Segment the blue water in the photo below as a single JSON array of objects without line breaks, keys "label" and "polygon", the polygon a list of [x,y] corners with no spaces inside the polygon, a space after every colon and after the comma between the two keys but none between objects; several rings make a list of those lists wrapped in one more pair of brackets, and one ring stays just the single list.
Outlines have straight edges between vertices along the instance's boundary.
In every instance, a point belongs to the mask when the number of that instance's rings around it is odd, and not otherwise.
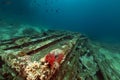
[{"label": "blue water", "polygon": [[15,24],[15,21],[26,23],[34,25],[48,25],[52,29],[68,30],[80,32],[85,34],[90,37],[90,38],[95,40],[115,43],[120,41],[120,0],[0,0],[0,14],[1,18],[5,19],[10,18],[10,21],[13,21]]}]

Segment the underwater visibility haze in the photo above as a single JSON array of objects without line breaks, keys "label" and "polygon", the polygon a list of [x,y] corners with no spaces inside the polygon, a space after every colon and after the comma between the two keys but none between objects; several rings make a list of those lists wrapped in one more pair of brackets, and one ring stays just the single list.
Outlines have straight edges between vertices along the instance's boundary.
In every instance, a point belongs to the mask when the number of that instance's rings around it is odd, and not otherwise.
[{"label": "underwater visibility haze", "polygon": [[[33,68],[36,64],[38,69],[42,64],[36,61],[39,60],[42,62],[42,57],[46,60],[45,64],[49,64],[49,69],[54,72],[46,79],[45,74],[39,73],[43,76],[39,76],[40,80],[59,80],[52,77],[55,72],[53,69],[55,64],[55,70],[59,69],[60,66],[65,58],[70,58],[69,56],[67,57],[66,56],[69,52],[73,53],[75,52],[77,56],[79,56],[79,60],[80,64],[78,69],[80,69],[80,75],[77,75],[77,80],[119,80],[120,78],[120,22],[120,0],[0,0],[0,56],[0,62],[4,67],[4,63],[8,64],[7,56],[11,55],[11,61],[10,65],[19,73],[19,76],[14,75],[14,80],[37,80],[35,74],[33,74],[27,70],[31,67]],[[5,70],[0,66],[0,80],[10,79],[12,80],[13,74],[11,78],[8,70],[7,74],[1,74]],[[20,57],[21,62],[19,62],[19,66],[22,66],[22,64],[28,64],[23,68],[17,66],[12,64],[12,58],[16,57]],[[74,55],[72,58],[76,60],[69,59],[71,60],[71,64],[65,59],[65,64],[72,65],[75,61],[77,64],[77,59]],[[21,72],[22,69],[26,72],[22,77],[26,77],[24,79],[20,78],[22,73]],[[60,80],[75,80],[75,78],[67,78],[69,77]],[[35,61],[35,62],[28,63],[31,56],[33,53],[31,60]],[[84,41],[87,36],[89,40],[87,45],[86,40]],[[42,55],[36,54],[39,50]],[[57,73],[57,77],[63,75],[58,73]],[[77,39],[81,39],[81,42],[77,42]],[[85,35],[81,37],[78,33]],[[61,70],[67,67],[62,66]],[[89,76],[86,76],[88,69]],[[4,55],[4,50],[8,55]],[[14,51],[18,51],[14,53],[17,55],[13,55]],[[6,72],[8,68],[9,67],[5,67]],[[7,75],[9,75],[5,79],[3,78]],[[60,40],[64,40],[63,42],[59,42]],[[22,62],[23,59],[27,63]],[[79,46],[74,48],[74,45]],[[35,76],[30,77],[31,74]],[[51,48],[50,45],[54,45]],[[45,54],[49,52],[51,54]],[[90,54],[94,52],[96,54]],[[26,47],[22,49],[21,47]],[[111,76],[114,74],[113,78]],[[80,55],[77,55],[78,52]],[[92,45],[92,49],[90,49],[91,47]],[[15,72],[11,70],[11,68],[10,71]],[[36,71],[36,75],[38,75],[37,73]],[[46,50],[45,52],[44,47]],[[60,49],[53,49],[58,48]],[[35,44],[38,43],[38,45]],[[17,69],[20,68],[20,70]],[[43,40],[38,40],[41,39]],[[16,60],[18,59],[13,59]],[[66,74],[67,76],[67,71]],[[73,52],[72,51],[73,48]]]},{"label": "underwater visibility haze", "polygon": [[[26,22],[29,24],[35,24],[52,26],[49,28],[54,29],[59,29],[75,31],[84,33],[92,38],[94,38],[98,40],[108,41],[112,42],[112,40],[115,41],[119,42],[120,38],[119,36],[120,32],[119,33],[120,27],[120,1],[118,0],[95,0],[22,0],[18,1],[14,0],[0,0],[0,10],[1,18],[4,14],[6,18],[11,18],[11,16],[14,24],[17,18],[18,21],[24,21],[24,23]],[[4,17],[2,18],[5,19]]]}]

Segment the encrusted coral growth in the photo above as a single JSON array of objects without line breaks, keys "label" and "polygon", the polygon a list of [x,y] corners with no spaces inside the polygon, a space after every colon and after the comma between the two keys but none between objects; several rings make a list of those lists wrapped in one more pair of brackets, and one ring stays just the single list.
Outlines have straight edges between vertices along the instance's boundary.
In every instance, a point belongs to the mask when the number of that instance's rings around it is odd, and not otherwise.
[{"label": "encrusted coral growth", "polygon": [[11,68],[15,69],[15,71],[19,73],[19,75],[26,79],[27,80],[49,80],[55,72],[57,70],[58,70],[60,65],[64,59],[65,55],[64,57],[64,51],[60,49],[54,49],[41,59],[39,60],[41,61],[34,61],[32,62],[30,57],[29,55],[19,56],[18,54],[14,55],[13,56],[15,57],[10,57],[9,55],[9,58],[7,62],[9,62],[9,66],[11,66]]},{"label": "encrusted coral growth", "polygon": [[43,80],[47,80],[48,77],[47,76],[51,74],[50,71],[49,66],[48,68],[47,64],[41,65],[41,63],[39,62],[33,61],[35,62],[31,62],[26,66],[25,70],[26,74],[26,80],[37,80],[35,79]]},{"label": "encrusted coral growth", "polygon": [[50,70],[46,63],[45,64],[41,64],[40,60],[38,63],[37,61],[31,62],[30,60],[30,56],[25,56],[23,57],[19,57],[16,59],[12,59],[10,62],[12,66],[11,67],[16,70],[19,74],[20,75],[26,78],[26,80],[34,80],[38,79],[42,80],[47,79],[46,75],[47,77],[50,73]]}]

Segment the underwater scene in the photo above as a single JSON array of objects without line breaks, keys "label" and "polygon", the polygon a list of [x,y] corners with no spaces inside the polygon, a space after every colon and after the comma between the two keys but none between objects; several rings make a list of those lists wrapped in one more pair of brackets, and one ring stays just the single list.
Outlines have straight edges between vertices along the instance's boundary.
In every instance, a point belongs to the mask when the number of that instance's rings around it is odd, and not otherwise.
[{"label": "underwater scene", "polygon": [[0,0],[0,80],[120,80],[120,0]]}]

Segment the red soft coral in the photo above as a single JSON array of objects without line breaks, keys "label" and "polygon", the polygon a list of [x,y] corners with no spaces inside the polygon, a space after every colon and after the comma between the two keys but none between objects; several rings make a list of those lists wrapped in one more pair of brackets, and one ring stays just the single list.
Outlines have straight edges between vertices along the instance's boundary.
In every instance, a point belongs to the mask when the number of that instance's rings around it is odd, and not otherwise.
[{"label": "red soft coral", "polygon": [[57,55],[49,53],[49,54],[46,55],[45,60],[45,61],[49,63],[50,67],[53,67],[55,61],[56,62],[59,64],[60,64],[64,57],[64,54],[59,54]]},{"label": "red soft coral", "polygon": [[54,65],[55,59],[55,55],[54,54],[50,54],[50,53],[46,55],[45,60],[47,62],[50,64],[50,67]]}]

